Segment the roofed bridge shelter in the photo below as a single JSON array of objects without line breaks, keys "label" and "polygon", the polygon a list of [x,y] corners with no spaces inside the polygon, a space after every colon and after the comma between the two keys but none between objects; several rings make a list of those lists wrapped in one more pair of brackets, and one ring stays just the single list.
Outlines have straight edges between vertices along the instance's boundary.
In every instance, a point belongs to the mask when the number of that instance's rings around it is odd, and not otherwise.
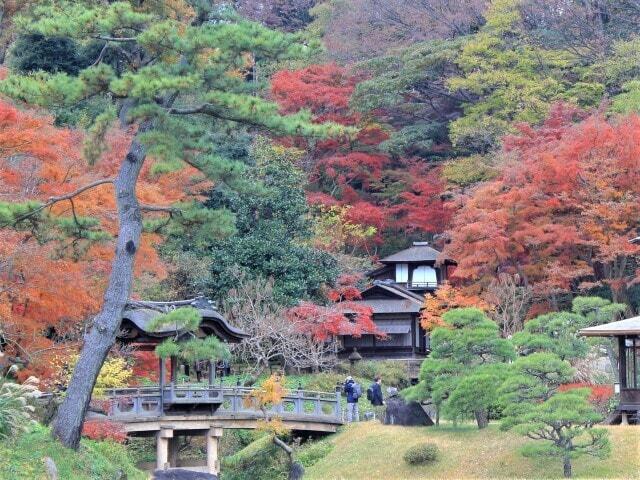
[{"label": "roofed bridge shelter", "polygon": [[589,337],[611,337],[617,340],[619,356],[618,365],[619,387],[619,403],[618,408],[623,423],[627,423],[627,418],[631,415],[635,416],[635,421],[640,423],[639,414],[640,416],[640,316],[587,328],[580,330],[581,335]]},{"label": "roofed bridge shelter", "polygon": [[[208,381],[200,383],[178,383],[179,360],[177,355],[170,355],[169,384],[166,380],[166,360],[158,360],[159,385],[110,389],[105,392],[111,403],[105,419],[123,424],[128,435],[155,436],[157,443],[157,469],[178,467],[177,440],[180,435],[205,435],[207,448],[207,471],[215,474],[219,473],[218,444],[224,428],[256,428],[264,413],[246,405],[246,398],[251,394],[252,388],[223,386],[222,377],[216,385],[215,364],[217,359],[205,358]],[[120,343],[133,345],[140,350],[152,351],[166,339],[181,342],[212,337],[227,343],[238,343],[248,335],[231,326],[206,298],[197,298],[178,302],[130,302],[125,311],[117,339]],[[273,406],[270,411],[281,418],[284,424],[293,430],[323,433],[335,432],[337,427],[343,423],[339,392],[310,392],[299,389],[285,394],[281,404]],[[175,325],[160,327],[153,319],[182,307],[192,307],[198,310],[201,320],[196,330],[176,330]]]}]

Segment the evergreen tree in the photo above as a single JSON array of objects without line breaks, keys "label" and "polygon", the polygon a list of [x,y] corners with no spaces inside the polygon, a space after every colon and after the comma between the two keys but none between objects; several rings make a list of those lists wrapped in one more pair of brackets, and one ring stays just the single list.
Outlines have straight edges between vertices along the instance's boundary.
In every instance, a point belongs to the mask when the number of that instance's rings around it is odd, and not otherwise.
[{"label": "evergreen tree", "polygon": [[[306,111],[283,118],[276,106],[255,95],[256,85],[245,80],[253,62],[303,55],[313,49],[297,42],[297,37],[271,31],[257,24],[233,19],[211,17],[213,2],[198,2],[199,10],[186,9],[178,12],[161,1],[158,8],[137,8],[138,2],[91,2],[87,5],[75,2],[64,1],[36,6],[28,17],[17,21],[22,33],[67,38],[85,44],[98,39],[117,52],[116,67],[104,63],[105,47],[90,65],[76,74],[42,72],[32,75],[10,74],[0,87],[3,93],[15,99],[42,106],[69,105],[91,98],[106,98],[114,105],[99,116],[100,122],[106,122],[116,114],[122,129],[135,128],[137,133],[114,178],[109,179],[114,186],[118,212],[119,228],[114,259],[102,309],[86,337],[80,359],[72,377],[65,399],[59,410],[52,432],[66,447],[77,448],[82,424],[97,376],[118,331],[122,313],[131,291],[134,258],[139,247],[143,210],[175,212],[173,208],[140,205],[136,196],[136,184],[147,155],[152,154],[155,160],[154,167],[162,172],[181,168],[184,162],[206,174],[213,181],[223,180],[228,184],[242,184],[243,166],[219,156],[206,141],[211,122],[232,121],[297,136],[322,136],[339,134],[345,130],[337,126],[312,124]],[[210,230],[211,214],[203,214]],[[222,211],[218,219],[230,217]],[[197,220],[197,216],[190,215],[189,220]]]},{"label": "evergreen tree", "polygon": [[437,408],[443,407],[444,412],[455,418],[473,413],[480,429],[488,425],[489,408],[498,404],[497,387],[505,375],[505,366],[500,363],[515,357],[514,349],[508,341],[499,337],[499,327],[480,310],[473,308],[465,308],[447,311],[442,317],[447,327],[435,329],[431,336],[431,354],[423,363],[420,370],[420,380],[417,386],[411,388],[407,393],[408,398],[419,400],[431,398]]},{"label": "evergreen tree", "polygon": [[539,457],[557,457],[562,459],[564,477],[569,479],[572,475],[572,460],[586,454],[601,458],[605,458],[610,454],[611,448],[607,437],[608,433],[606,429],[593,427],[602,419],[587,400],[589,389],[577,389],[566,392],[555,394],[549,399],[541,403],[525,403],[516,416],[507,416],[504,421],[503,428],[511,428],[531,439],[543,442],[538,444],[528,444],[521,451],[526,456]]}]

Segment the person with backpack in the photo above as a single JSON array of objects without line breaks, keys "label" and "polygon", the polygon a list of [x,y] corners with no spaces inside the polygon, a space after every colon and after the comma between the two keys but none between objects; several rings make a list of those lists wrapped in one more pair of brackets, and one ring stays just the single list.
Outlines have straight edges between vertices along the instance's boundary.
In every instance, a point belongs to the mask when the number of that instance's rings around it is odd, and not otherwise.
[{"label": "person with backpack", "polygon": [[347,396],[347,423],[351,423],[353,421],[358,422],[359,418],[358,401],[362,393],[360,385],[349,375],[346,379],[344,386],[344,390]]},{"label": "person with backpack", "polygon": [[381,386],[381,376],[376,376],[373,383],[371,385],[367,390],[367,398],[373,406],[380,406],[384,405],[384,403]]}]

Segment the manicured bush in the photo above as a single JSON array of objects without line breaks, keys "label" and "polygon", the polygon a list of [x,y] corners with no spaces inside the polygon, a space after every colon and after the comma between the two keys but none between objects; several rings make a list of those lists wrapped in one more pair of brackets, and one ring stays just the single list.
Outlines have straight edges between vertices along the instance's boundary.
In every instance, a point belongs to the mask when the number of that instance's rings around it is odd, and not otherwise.
[{"label": "manicured bush", "polygon": [[422,465],[436,461],[439,453],[437,445],[433,443],[421,443],[410,448],[405,452],[404,457],[405,462],[411,465]]}]

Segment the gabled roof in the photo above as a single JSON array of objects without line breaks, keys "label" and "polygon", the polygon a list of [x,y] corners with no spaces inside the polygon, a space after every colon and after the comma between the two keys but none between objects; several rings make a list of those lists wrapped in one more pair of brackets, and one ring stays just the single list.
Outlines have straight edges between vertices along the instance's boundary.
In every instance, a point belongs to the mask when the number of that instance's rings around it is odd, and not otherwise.
[{"label": "gabled roof", "polygon": [[412,246],[408,248],[395,253],[380,260],[380,263],[395,263],[404,262],[408,263],[417,262],[435,262],[439,259],[441,252],[429,246],[428,242],[414,242]]},{"label": "gabled roof", "polygon": [[[423,301],[423,297],[400,286],[390,282],[374,281],[372,286],[369,287],[362,292],[362,298],[353,302],[371,307],[374,313],[418,313],[422,307]],[[380,290],[389,295],[387,298],[367,298],[368,294],[371,295]]]},{"label": "gabled roof", "polygon": [[601,336],[605,337],[609,336],[640,335],[640,316],[596,326],[585,328],[579,331],[580,335],[585,336]]},{"label": "gabled roof", "polygon": [[376,288],[376,287],[381,289],[395,296],[417,302],[422,305],[424,298],[423,296],[407,289],[400,285],[392,281],[385,281],[375,280],[372,285],[366,289],[362,292],[362,296],[366,296],[366,293]]},{"label": "gabled roof", "polygon": [[250,336],[241,330],[234,327],[216,310],[211,301],[203,297],[198,297],[193,299],[169,302],[132,301],[128,303],[123,314],[123,319],[118,339],[137,342],[152,341],[157,341],[170,336],[176,335],[176,329],[170,326],[165,326],[156,330],[151,330],[147,327],[153,319],[176,308],[190,306],[198,309],[202,318],[198,334],[203,336],[214,335],[230,343],[237,343]]}]

